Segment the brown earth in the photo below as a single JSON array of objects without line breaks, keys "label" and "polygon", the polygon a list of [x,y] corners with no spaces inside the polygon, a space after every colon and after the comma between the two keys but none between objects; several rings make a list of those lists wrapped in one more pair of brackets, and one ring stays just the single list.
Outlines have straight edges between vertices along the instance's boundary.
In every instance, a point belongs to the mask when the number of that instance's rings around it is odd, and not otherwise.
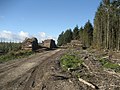
[{"label": "brown earth", "polygon": [[[1,64],[0,65],[0,90],[23,90],[28,82],[31,82],[28,80],[32,77],[30,76],[33,76],[33,72],[39,67],[37,66],[40,66],[44,63],[42,62],[47,62],[52,58],[57,57],[55,56],[62,54],[59,52],[63,52],[59,49],[57,50],[49,51],[41,52],[43,53],[38,53],[35,55],[33,55],[27,58],[20,60],[16,60],[8,62]],[[28,90],[30,89],[26,89],[24,90]]]},{"label": "brown earth", "polygon": [[[59,60],[61,56],[62,55],[69,50],[64,50],[58,49],[56,50],[50,51],[46,51],[42,53],[38,53],[27,58],[20,60],[16,60],[1,64],[0,65],[0,90],[97,90],[95,89],[103,90],[120,90],[120,75],[119,73],[115,73],[111,71],[101,69],[101,66],[96,58],[97,55],[97,57],[99,56],[100,58],[101,54],[100,53],[88,52],[87,50],[83,50],[79,51],[80,55],[79,56],[84,59],[84,67],[83,67],[78,70],[70,72],[65,72],[61,69]],[[90,83],[96,87],[97,88],[94,89],[86,84],[85,84],[77,79],[74,75],[76,72],[80,74],[80,78]]]}]

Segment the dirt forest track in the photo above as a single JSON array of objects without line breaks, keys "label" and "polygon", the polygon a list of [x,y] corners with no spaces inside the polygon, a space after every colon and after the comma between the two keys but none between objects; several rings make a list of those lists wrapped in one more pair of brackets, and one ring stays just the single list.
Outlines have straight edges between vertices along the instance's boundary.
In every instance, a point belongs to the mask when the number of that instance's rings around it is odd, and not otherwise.
[{"label": "dirt forest track", "polygon": [[[104,68],[103,69],[97,57],[102,58],[104,53],[100,53],[99,51],[91,52],[92,51],[82,50],[76,51],[76,49],[71,50],[63,49],[55,49],[57,50],[44,51],[41,53],[37,53],[30,56],[26,58],[22,59],[15,60],[9,61],[5,63],[1,63],[0,66],[0,90],[120,90],[120,73],[116,73],[112,71],[110,71]],[[80,68],[76,70],[71,72],[62,70],[60,63],[60,58],[63,54],[67,53],[71,53],[69,52],[76,52],[76,53],[80,58],[80,59],[84,60],[84,64],[83,62],[82,67],[78,67]],[[80,75],[80,77],[76,77],[76,73]],[[118,63],[119,61],[120,59],[118,59]]]},{"label": "dirt forest track", "polygon": [[[32,85],[28,86],[28,85],[31,81],[31,77],[35,76],[34,75],[33,73],[38,67],[39,66],[43,66],[41,65],[45,62],[47,62],[53,58],[55,59],[56,58],[59,56],[61,55],[59,54],[63,54],[64,50],[56,49],[58,50],[53,50],[47,51],[40,53],[35,54],[37,55],[33,55],[27,58],[21,60],[11,61],[6,63],[0,64],[0,90],[32,90],[28,88],[32,87],[30,86]],[[32,83],[34,83],[34,80],[32,80]]]}]

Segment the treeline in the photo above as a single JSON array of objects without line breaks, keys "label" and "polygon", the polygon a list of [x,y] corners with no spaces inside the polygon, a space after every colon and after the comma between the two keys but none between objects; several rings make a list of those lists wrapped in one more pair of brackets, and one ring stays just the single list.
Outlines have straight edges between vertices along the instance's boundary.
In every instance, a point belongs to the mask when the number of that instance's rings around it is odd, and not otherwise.
[{"label": "treeline", "polygon": [[90,47],[93,41],[93,27],[89,20],[88,21],[85,25],[86,26],[79,28],[77,25],[73,30],[69,29],[64,32],[61,33],[58,38],[58,46],[64,45],[71,42],[71,40],[80,40],[84,47]]},{"label": "treeline", "polygon": [[61,33],[58,38],[58,44],[59,46],[64,45],[68,43],[72,40],[80,40],[82,42],[83,46],[88,47],[92,46],[92,47],[96,48],[111,49],[116,50],[120,50],[120,0],[103,0],[100,4],[100,6],[99,6],[95,15],[94,22],[94,28],[92,25],[89,20],[88,22],[87,22],[83,28],[81,26],[80,30],[77,25],[73,30],[69,29],[64,32]]},{"label": "treeline", "polygon": [[94,38],[94,43],[96,43],[96,45],[94,46],[101,48],[107,49],[120,50],[120,0],[103,0],[103,1],[100,5],[96,13],[94,21],[94,31],[93,36],[94,36],[93,40]]},{"label": "treeline", "polygon": [[21,49],[21,43],[8,42],[0,42],[0,53],[4,53],[2,54],[10,52],[11,51],[17,51]]}]

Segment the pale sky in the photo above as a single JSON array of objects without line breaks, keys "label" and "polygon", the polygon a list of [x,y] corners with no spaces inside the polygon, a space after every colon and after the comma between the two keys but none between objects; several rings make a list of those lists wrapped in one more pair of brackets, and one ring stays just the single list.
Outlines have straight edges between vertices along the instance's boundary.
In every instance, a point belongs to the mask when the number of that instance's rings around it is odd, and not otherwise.
[{"label": "pale sky", "polygon": [[77,24],[79,27],[84,26],[84,25],[88,20],[88,19],[93,23],[94,16],[97,9],[101,1],[102,0],[0,0],[0,38],[7,40],[16,41],[21,41],[26,37],[33,37],[31,36],[37,37],[39,41],[49,38],[57,39],[58,36],[61,32],[66,30],[67,29],[71,28],[73,29]]}]

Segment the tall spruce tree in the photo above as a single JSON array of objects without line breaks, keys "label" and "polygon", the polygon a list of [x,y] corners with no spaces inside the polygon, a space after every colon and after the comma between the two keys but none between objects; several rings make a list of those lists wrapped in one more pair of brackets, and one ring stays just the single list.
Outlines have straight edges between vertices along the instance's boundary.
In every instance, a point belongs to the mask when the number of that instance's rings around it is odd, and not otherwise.
[{"label": "tall spruce tree", "polygon": [[83,32],[83,45],[86,47],[90,47],[92,43],[93,39],[93,27],[89,20],[87,20],[89,21],[85,24]]},{"label": "tall spruce tree", "polygon": [[100,2],[100,6],[99,6],[95,15],[94,22],[94,29],[93,31],[93,27],[89,20],[85,25],[83,30],[83,28],[78,29],[78,26],[75,27],[73,31],[73,35],[72,37],[72,32],[71,30],[67,30],[64,34],[63,37],[65,38],[61,41],[65,43],[64,44],[68,43],[73,39],[77,40],[78,39],[82,42],[83,46],[87,47],[91,47],[89,46],[94,45],[94,47],[98,48],[109,49],[120,50],[120,0],[103,0],[101,4]]},{"label": "tall spruce tree", "polygon": [[120,0],[103,0],[102,5],[101,3],[96,13],[94,21],[94,44],[95,42],[97,46],[103,48],[108,49],[112,49],[116,50],[115,49],[119,50],[120,45],[119,44],[119,39],[120,37],[119,32],[120,34],[119,28],[120,28],[119,26],[120,22],[119,24],[120,20],[119,22],[120,12]]},{"label": "tall spruce tree", "polygon": [[84,30],[82,26],[79,31],[79,39],[83,44],[83,30]]},{"label": "tall spruce tree", "polygon": [[72,31],[73,30],[69,29],[65,31],[64,36],[64,44],[70,43],[71,41],[73,36],[72,35]]},{"label": "tall spruce tree", "polygon": [[73,38],[74,40],[78,40],[79,38],[79,29],[77,24],[76,26],[73,30]]},{"label": "tall spruce tree", "polygon": [[58,42],[57,45],[60,46],[64,44],[64,32],[62,32],[59,36],[57,42]]}]

